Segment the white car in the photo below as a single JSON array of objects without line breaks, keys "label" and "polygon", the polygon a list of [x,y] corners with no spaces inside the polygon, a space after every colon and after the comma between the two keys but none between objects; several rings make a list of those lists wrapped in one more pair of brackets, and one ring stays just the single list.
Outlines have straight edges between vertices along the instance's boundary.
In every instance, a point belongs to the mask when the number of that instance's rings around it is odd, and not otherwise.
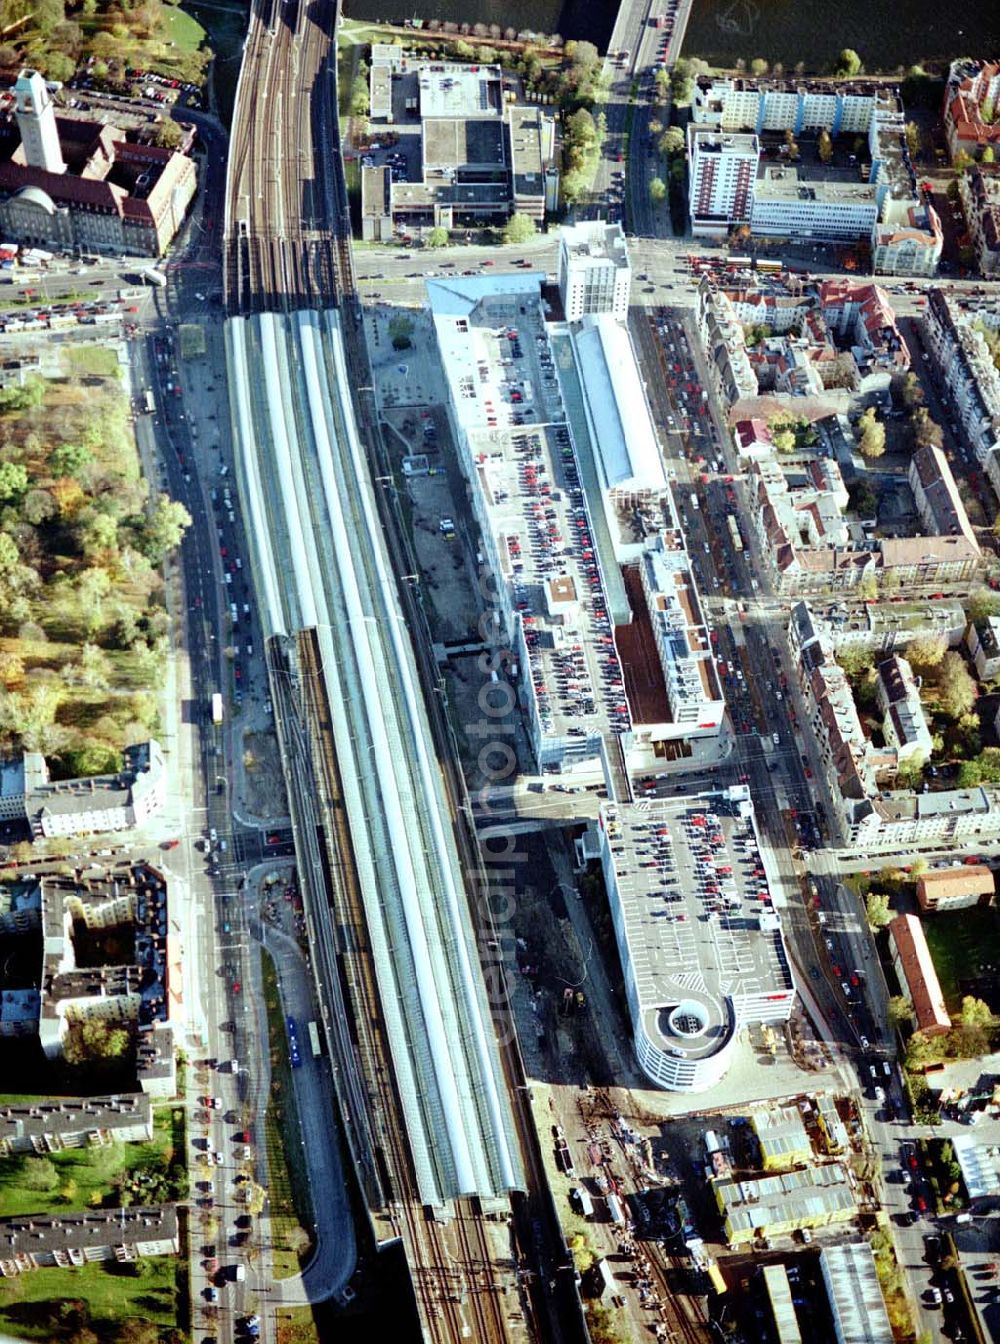
[{"label": "white car", "polygon": [[772,740],[775,745],[780,745],[780,735],[777,731],[772,734]]}]

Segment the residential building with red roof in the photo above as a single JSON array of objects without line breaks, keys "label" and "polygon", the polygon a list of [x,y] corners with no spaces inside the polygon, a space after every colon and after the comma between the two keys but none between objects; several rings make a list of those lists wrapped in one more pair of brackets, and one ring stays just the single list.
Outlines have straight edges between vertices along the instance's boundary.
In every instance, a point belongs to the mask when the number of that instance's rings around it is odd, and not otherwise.
[{"label": "residential building with red roof", "polygon": [[1000,103],[1000,62],[987,62],[971,60],[960,60],[952,63],[946,85],[943,120],[950,150],[953,158],[963,151],[972,157],[978,157],[987,146],[1000,147],[1000,118],[995,117]]}]

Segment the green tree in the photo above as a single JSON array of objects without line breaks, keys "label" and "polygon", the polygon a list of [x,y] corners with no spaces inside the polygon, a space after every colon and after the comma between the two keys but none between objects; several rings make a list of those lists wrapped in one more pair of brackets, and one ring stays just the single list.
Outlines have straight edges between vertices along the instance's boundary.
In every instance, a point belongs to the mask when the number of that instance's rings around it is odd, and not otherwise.
[{"label": "green tree", "polygon": [[923,752],[914,752],[897,766],[897,785],[914,792],[923,781],[923,773],[926,757]]},{"label": "green tree", "polygon": [[971,710],[975,702],[977,693],[976,686],[961,655],[951,650],[942,659],[935,681],[935,688],[940,709],[948,717],[956,720]]},{"label": "green tree", "polygon": [[650,201],[655,205],[661,205],[666,198],[667,194],[667,187],[661,178],[657,176],[650,181],[648,190]]},{"label": "green tree", "polygon": [[395,313],[389,322],[388,331],[394,350],[404,350],[410,348],[412,341],[412,336],[415,326],[413,319],[404,313]]},{"label": "green tree", "polygon": [[986,619],[991,616],[1000,615],[1000,593],[988,589],[984,587],[980,587],[972,592],[966,602],[965,607],[967,619],[973,623]]},{"label": "green tree", "polygon": [[876,930],[885,926],[893,918],[893,913],[890,907],[888,894],[873,891],[868,893],[865,900],[867,921],[870,927]]},{"label": "green tree", "polygon": [[678,126],[670,126],[661,135],[658,142],[658,148],[661,155],[667,157],[684,152],[685,142],[684,132]]},{"label": "green tree", "polygon": [[28,490],[21,504],[21,513],[26,522],[36,527],[54,517],[58,511],[57,504],[51,493],[44,489],[36,488]]},{"label": "green tree", "polygon": [[939,667],[948,647],[946,637],[937,635],[927,635],[916,638],[906,646],[905,655],[916,675],[926,676]]},{"label": "green tree", "polygon": [[564,202],[568,205],[575,203],[585,193],[588,183],[587,175],[581,170],[571,168],[563,172],[560,181],[560,187]]},{"label": "green tree", "polygon": [[986,747],[973,759],[962,762],[958,769],[957,783],[960,788],[970,788],[982,784],[1000,784],[1000,748]]},{"label": "green tree", "polygon": [[436,226],[430,230],[425,239],[425,244],[428,248],[437,249],[445,247],[449,244],[449,231],[445,228],[440,226]]},{"label": "green tree", "polygon": [[972,995],[964,995],[962,1001],[960,1015],[960,1022],[963,1027],[989,1029],[996,1025],[996,1018],[988,1003]]},{"label": "green tree", "polygon": [[863,68],[861,59],[857,52],[852,49],[842,49],[834,66],[834,75],[846,77],[853,77],[862,72]]},{"label": "green tree", "polygon": [[794,451],[796,444],[796,440],[794,432],[791,428],[786,427],[772,432],[772,441],[775,447],[778,452],[787,453]]},{"label": "green tree", "polygon": [[829,163],[833,156],[834,151],[832,139],[828,131],[824,128],[820,132],[818,137],[817,146],[818,155],[823,163]]},{"label": "green tree", "polygon": [[597,141],[597,130],[594,118],[588,109],[581,107],[568,118],[566,124],[566,142],[568,146],[575,147],[583,153],[595,146]]},{"label": "green tree", "polygon": [[158,494],[151,513],[144,523],[139,550],[155,565],[160,565],[167,555],[179,545],[187,528],[191,525],[192,518],[182,503],[170,499],[167,495]]},{"label": "green tree", "polygon": [[49,457],[49,465],[54,477],[76,477],[93,462],[93,455],[89,448],[79,443],[63,443],[55,447]]},{"label": "green tree", "polygon": [[889,999],[887,1006],[887,1018],[890,1025],[896,1029],[912,1020],[912,1007],[904,995],[897,995]]},{"label": "green tree", "polygon": [[116,772],[121,766],[121,753],[112,747],[99,742],[89,742],[62,754],[61,762],[65,778],[87,778]]},{"label": "green tree", "polygon": [[991,145],[987,145],[983,150],[981,156],[981,162],[987,165],[991,165],[995,163],[995,148]]},{"label": "green tree", "polygon": [[911,158],[916,158],[920,152],[922,141],[920,129],[916,122],[908,121],[905,127],[905,138],[908,150]]},{"label": "green tree", "polygon": [[18,1178],[18,1183],[31,1192],[50,1192],[56,1189],[59,1183],[59,1170],[49,1158],[42,1156],[31,1156],[24,1159],[24,1163]]},{"label": "green tree", "polygon": [[837,660],[848,679],[852,681],[874,668],[874,652],[869,648],[859,646],[846,648],[837,653]]},{"label": "green tree", "polygon": [[154,143],[160,147],[172,150],[178,149],[184,137],[182,128],[178,123],[169,118],[165,118],[158,124],[154,138]]},{"label": "green tree", "polygon": [[535,237],[536,233],[535,221],[528,215],[522,212],[514,212],[508,221],[503,231],[503,242],[508,245],[522,245]]},{"label": "green tree", "polygon": [[9,462],[0,462],[0,502],[8,502],[18,500],[26,493],[28,485],[28,476],[26,467],[22,464]]},{"label": "green tree", "polygon": [[750,65],[750,73],[755,78],[761,78],[768,73],[769,64],[766,59],[758,57],[751,60]]}]

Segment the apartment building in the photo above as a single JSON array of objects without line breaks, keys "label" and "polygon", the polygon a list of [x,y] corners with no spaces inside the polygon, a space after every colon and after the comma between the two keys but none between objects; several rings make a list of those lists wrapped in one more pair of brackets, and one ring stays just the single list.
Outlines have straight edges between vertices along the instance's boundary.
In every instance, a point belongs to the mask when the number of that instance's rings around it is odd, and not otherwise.
[{"label": "apartment building", "polygon": [[979,273],[986,278],[996,278],[1000,271],[1000,171],[977,164],[958,177],[959,193]]},{"label": "apartment building", "polygon": [[901,990],[913,1009],[917,1029],[928,1035],[942,1034],[950,1030],[952,1024],[920,920],[915,915],[901,914],[892,919],[887,926],[891,959]]},{"label": "apartment building", "polygon": [[919,876],[916,887],[917,898],[921,911],[961,909],[979,905],[989,905],[995,893],[995,880],[992,870],[984,864],[961,864],[956,861],[955,866],[931,870]]},{"label": "apartment building", "polygon": [[146,1257],[179,1254],[180,1242],[176,1207],[170,1204],[154,1207],[140,1206],[92,1210],[61,1215],[32,1215],[0,1219],[0,1275],[11,1277],[45,1267],[73,1268],[95,1262],[114,1261],[120,1264],[129,1264]]},{"label": "apartment building", "polygon": [[[722,233],[729,224],[749,222],[752,232],[768,236],[844,241],[863,239],[871,245],[875,273],[933,275],[941,255],[943,236],[937,215],[920,194],[906,145],[904,113],[897,94],[881,85],[858,84],[842,88],[838,84],[708,79],[698,82],[688,134],[691,169],[691,217],[694,233]],[[871,168],[865,182],[839,172],[808,172],[785,157],[778,165],[767,161],[763,138],[769,133],[811,134],[821,131],[867,135]],[[704,164],[696,163],[698,147],[704,147]],[[728,155],[732,163],[723,172],[723,156]]]},{"label": "apartment building", "polygon": [[792,130],[795,135],[825,129],[832,134],[864,134],[869,130],[878,85],[864,81],[857,82],[792,80],[757,80],[708,76],[698,79],[691,113],[696,121],[726,130],[748,128],[757,132]]},{"label": "apartment building", "polygon": [[24,752],[21,757],[0,763],[0,820],[24,821],[33,838],[65,837],[140,827],[161,809],[166,799],[167,777],[165,760],[159,743],[152,739],[125,749],[121,770],[115,774],[52,782],[44,756],[36,752]]},{"label": "apartment building", "polygon": [[884,658],[916,640],[924,638],[943,638],[948,646],[954,648],[960,644],[967,624],[964,608],[959,600],[938,599],[933,601],[865,604],[861,608],[834,601],[819,615],[814,612],[814,619],[818,629],[822,629],[835,653],[852,648],[870,649]]},{"label": "apartment building", "polygon": [[1000,674],[1000,617],[990,616],[969,624],[965,638],[966,646],[980,680],[988,681]]},{"label": "apartment building", "polygon": [[917,685],[909,661],[900,655],[893,655],[878,664],[876,690],[879,707],[883,717],[883,732],[887,743],[896,749],[899,763],[902,764],[916,757],[924,760],[929,757],[933,748],[933,739],[924,714]]},{"label": "apartment building", "polygon": [[575,322],[589,315],[610,314],[622,321],[627,319],[631,279],[631,269],[624,232],[620,225],[594,220],[563,227],[560,234],[558,273],[559,290],[566,321]]},{"label": "apartment building", "polygon": [[943,451],[935,446],[929,445],[917,450],[911,459],[907,477],[922,525],[928,535],[938,537],[960,537],[978,554],[980,547],[959,494],[958,487]]},{"label": "apartment building", "polygon": [[953,62],[949,70],[944,100],[943,119],[949,147],[953,158],[962,151],[976,159],[986,147],[1000,148],[1000,122],[995,117],[996,108],[1000,105],[1000,63],[963,59]]},{"label": "apartment building", "polygon": [[85,1147],[106,1146],[112,1142],[138,1142],[151,1140],[153,1135],[152,1114],[149,1097],[143,1093],[85,1098],[63,1098],[0,1105],[0,1155],[7,1156],[18,1153],[43,1154]]},{"label": "apartment building", "polygon": [[981,304],[971,311],[960,308],[943,290],[936,288],[930,291],[926,310],[925,343],[928,354],[936,366],[964,435],[977,460],[995,484],[997,476],[997,451],[1000,447],[1000,374],[994,364],[988,347],[976,324],[983,321],[994,327],[1000,326],[1000,312]]},{"label": "apartment building", "polygon": [[755,178],[760,156],[760,144],[756,134],[718,131],[691,122],[687,130],[690,180],[689,192],[691,221],[695,236],[724,234],[732,225],[749,220]]},{"label": "apartment building", "polygon": [[834,809],[832,820],[843,845],[860,854],[898,851],[910,844],[958,844],[1000,836],[1000,796],[981,787],[915,793],[894,788],[900,756],[897,746],[875,747],[865,733],[848,680],[835,658],[829,625],[816,619],[808,604],[800,601],[792,610],[788,635],[813,738],[816,743],[822,775]]},{"label": "apartment building", "polygon": [[717,674],[708,630],[694,583],[687,554],[681,547],[669,548],[662,535],[653,546],[644,552],[640,564],[641,580],[658,652],[674,731],[668,735],[683,737],[719,733],[725,713],[725,702]]}]

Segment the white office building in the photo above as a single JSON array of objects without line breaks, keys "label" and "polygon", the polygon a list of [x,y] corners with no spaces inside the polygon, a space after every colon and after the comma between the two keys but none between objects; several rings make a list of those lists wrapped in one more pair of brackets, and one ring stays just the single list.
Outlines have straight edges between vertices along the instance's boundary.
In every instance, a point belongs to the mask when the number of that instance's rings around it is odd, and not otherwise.
[{"label": "white office building", "polygon": [[755,183],[750,217],[751,229],[755,235],[851,241],[871,234],[878,212],[875,187],[869,183],[807,180],[796,164],[763,166]]},{"label": "white office building", "polygon": [[624,233],[620,225],[597,220],[583,222],[563,228],[560,238],[558,278],[560,295],[566,320],[573,323],[589,315],[610,314],[623,321],[627,318],[631,278],[631,270]]},{"label": "white office building", "polygon": [[724,234],[732,224],[748,221],[760,153],[760,146],[757,134],[722,132],[692,123],[688,128],[688,154],[690,173],[690,214],[694,235]]}]

